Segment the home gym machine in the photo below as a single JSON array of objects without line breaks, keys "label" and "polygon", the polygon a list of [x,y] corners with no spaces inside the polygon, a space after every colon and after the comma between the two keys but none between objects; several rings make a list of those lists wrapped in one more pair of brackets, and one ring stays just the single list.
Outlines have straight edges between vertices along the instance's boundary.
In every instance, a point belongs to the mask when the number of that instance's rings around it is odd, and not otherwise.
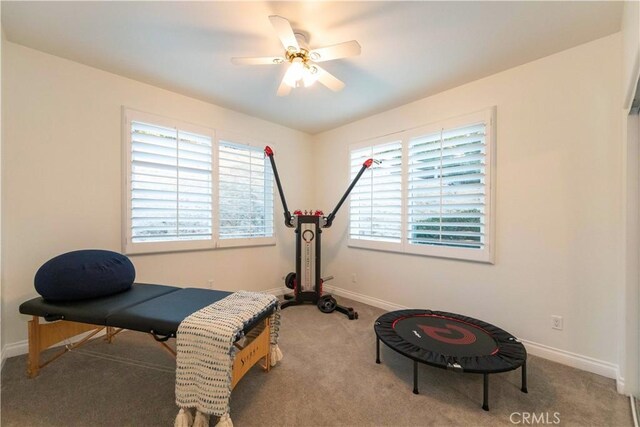
[{"label": "home gym machine", "polygon": [[323,294],[323,282],[334,277],[321,278],[321,234],[323,229],[331,227],[336,214],[366,169],[372,165],[374,159],[369,159],[364,162],[360,170],[332,212],[326,216],[319,209],[314,212],[297,210],[292,215],[288,209],[274,158],[273,150],[267,145],[263,151],[270,161],[284,211],[285,225],[289,228],[294,228],[296,236],[296,271],[288,274],[285,279],[285,285],[294,292],[285,296],[286,301],[282,304],[281,308],[308,303],[315,304],[323,313],[330,313],[336,310],[348,316],[350,320],[358,319],[358,313],[352,308],[337,304],[336,299],[329,294]]}]

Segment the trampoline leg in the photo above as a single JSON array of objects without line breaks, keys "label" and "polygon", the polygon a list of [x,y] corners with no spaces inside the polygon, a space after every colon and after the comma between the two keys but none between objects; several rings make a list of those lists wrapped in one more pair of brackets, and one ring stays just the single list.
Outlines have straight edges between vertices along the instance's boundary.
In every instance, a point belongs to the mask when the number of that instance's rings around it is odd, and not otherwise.
[{"label": "trampoline leg", "polygon": [[522,382],[521,391],[524,393],[528,393],[527,384],[527,377],[526,364],[526,360],[521,367],[522,378]]},{"label": "trampoline leg", "polygon": [[413,393],[415,394],[419,394],[418,387],[418,363],[419,362],[415,361],[413,363],[414,384]]},{"label": "trampoline leg", "polygon": [[488,399],[489,385],[488,374],[483,374],[484,379],[483,380],[483,404],[482,409],[489,412]]},{"label": "trampoline leg", "polygon": [[376,363],[379,364],[381,363],[380,358],[380,340],[377,336],[376,339]]}]

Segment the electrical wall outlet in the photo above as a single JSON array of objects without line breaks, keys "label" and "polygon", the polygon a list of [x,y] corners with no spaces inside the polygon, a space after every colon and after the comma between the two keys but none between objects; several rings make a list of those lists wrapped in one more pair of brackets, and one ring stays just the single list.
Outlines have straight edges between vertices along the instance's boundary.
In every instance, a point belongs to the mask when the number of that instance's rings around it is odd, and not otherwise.
[{"label": "electrical wall outlet", "polygon": [[356,283],[357,281],[357,275],[354,273],[352,273],[351,279],[352,283]]},{"label": "electrical wall outlet", "polygon": [[554,315],[551,316],[552,323],[551,327],[553,328],[551,329],[562,330],[563,330],[563,320],[562,316]]},{"label": "electrical wall outlet", "polygon": [[213,279],[209,279],[207,282],[208,288],[210,289],[214,289],[214,281]]}]

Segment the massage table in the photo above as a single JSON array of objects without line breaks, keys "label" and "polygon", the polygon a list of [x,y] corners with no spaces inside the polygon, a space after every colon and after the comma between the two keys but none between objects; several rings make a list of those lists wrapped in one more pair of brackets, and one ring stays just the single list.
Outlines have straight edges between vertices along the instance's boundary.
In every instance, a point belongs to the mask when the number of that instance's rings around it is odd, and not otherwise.
[{"label": "massage table", "polygon": [[[39,370],[73,348],[79,347],[101,331],[106,329],[106,339],[110,342],[116,334],[123,330],[130,330],[148,333],[175,357],[176,353],[165,341],[176,337],[179,324],[191,314],[231,294],[232,292],[195,288],[183,288],[152,284],[142,284],[134,283],[129,290],[104,297],[64,302],[52,302],[40,297],[24,302],[19,308],[20,313],[33,316],[28,325],[29,336],[28,375],[32,378],[39,374]],[[275,304],[249,321],[236,338],[235,345],[239,350],[235,357],[232,372],[232,389],[247,371],[258,362],[264,359],[263,369],[268,372],[270,368],[270,331],[269,316],[277,309]],[[40,363],[41,353],[46,349],[67,339],[86,332],[91,332],[77,343],[67,346],[48,360]]]}]

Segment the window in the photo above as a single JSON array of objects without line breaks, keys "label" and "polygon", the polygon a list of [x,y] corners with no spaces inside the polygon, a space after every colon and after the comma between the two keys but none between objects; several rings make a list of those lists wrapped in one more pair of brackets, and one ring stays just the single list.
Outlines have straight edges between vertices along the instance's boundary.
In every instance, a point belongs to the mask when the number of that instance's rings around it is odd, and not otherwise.
[{"label": "window", "polygon": [[220,139],[219,145],[219,219],[220,239],[272,238],[274,234],[274,224],[273,219],[274,203],[273,175],[269,160],[264,156],[263,147],[238,144]]},{"label": "window", "polygon": [[124,209],[123,250],[129,254],[205,249],[226,246],[273,244],[273,183],[270,169],[266,163],[259,144],[250,147],[239,142],[219,141],[214,138],[215,131],[131,110],[125,110],[125,168],[126,172]]},{"label": "window", "polygon": [[368,240],[379,242],[401,242],[402,228],[402,208],[401,169],[402,141],[397,141],[376,144],[353,150],[351,154],[351,179],[354,179],[365,161],[371,157],[382,162],[362,176],[357,185],[351,193],[350,210],[350,226],[349,237],[354,240],[362,240],[361,245]]},{"label": "window", "polygon": [[350,205],[350,246],[487,262],[493,262],[492,221],[491,209],[493,200],[492,169],[494,108],[480,112],[392,135],[397,141],[392,143],[376,141],[357,145],[351,148],[351,173],[352,179],[367,155],[381,161],[380,165],[372,167],[371,172],[364,175],[354,189]]}]

